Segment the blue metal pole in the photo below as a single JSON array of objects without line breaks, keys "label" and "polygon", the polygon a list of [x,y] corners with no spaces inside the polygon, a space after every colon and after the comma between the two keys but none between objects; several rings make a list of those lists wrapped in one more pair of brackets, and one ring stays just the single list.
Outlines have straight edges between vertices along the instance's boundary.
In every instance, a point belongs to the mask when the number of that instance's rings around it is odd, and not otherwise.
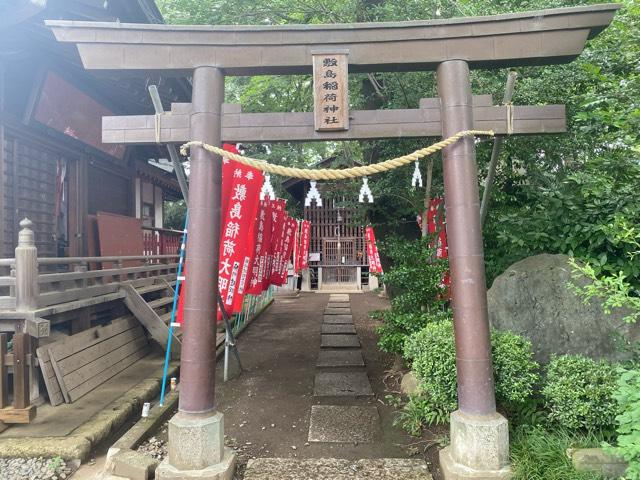
[{"label": "blue metal pole", "polygon": [[179,296],[179,292],[183,278],[182,275],[185,253],[187,238],[188,209],[185,216],[185,221],[183,235],[180,250],[176,282],[169,326],[169,332],[165,357],[162,383],[160,395],[160,406],[164,406],[165,391],[169,365],[171,354],[171,350],[173,331]]}]

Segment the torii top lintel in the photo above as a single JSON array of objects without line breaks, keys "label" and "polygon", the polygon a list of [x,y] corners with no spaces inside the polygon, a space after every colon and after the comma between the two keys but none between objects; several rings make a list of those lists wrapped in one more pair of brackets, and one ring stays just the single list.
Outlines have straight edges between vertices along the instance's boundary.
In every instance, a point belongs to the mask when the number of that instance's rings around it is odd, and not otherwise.
[{"label": "torii top lintel", "polygon": [[579,7],[561,8],[501,15],[425,21],[320,25],[248,26],[191,26],[63,21],[46,21],[59,41],[76,43],[85,68],[101,70],[157,71],[182,75],[199,66],[212,66],[220,68],[228,75],[291,74],[311,72],[311,53],[316,50],[345,49],[349,50],[349,72],[429,70],[446,60],[459,59],[469,62],[471,67],[486,68],[520,65],[538,65],[569,62],[581,53],[587,39],[592,38],[609,25],[620,4],[600,4]]}]

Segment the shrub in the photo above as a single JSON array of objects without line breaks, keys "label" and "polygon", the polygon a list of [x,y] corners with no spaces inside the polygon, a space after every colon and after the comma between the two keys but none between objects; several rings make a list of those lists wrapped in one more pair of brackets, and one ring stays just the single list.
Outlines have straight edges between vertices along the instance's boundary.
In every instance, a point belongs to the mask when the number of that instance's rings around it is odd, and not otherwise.
[{"label": "shrub", "polygon": [[589,472],[579,472],[575,470],[565,451],[569,448],[580,448],[597,447],[602,439],[592,434],[584,434],[567,431],[561,428],[550,431],[538,426],[536,427],[523,427],[517,428],[512,436],[511,449],[513,480],[595,480],[603,478],[600,474]]},{"label": "shrub", "polygon": [[428,324],[445,319],[450,317],[450,312],[438,310],[430,313],[398,313],[393,310],[388,310],[377,313],[377,318],[383,321],[383,325],[378,328],[377,332],[380,338],[378,344],[381,350],[390,353],[402,354],[405,340],[411,334],[420,330]]},{"label": "shrub", "polygon": [[640,480],[640,370],[636,369],[628,370],[621,369],[614,397],[620,413],[616,418],[617,446],[606,449],[611,453],[626,460],[629,465],[624,477],[629,480]]},{"label": "shrub", "polygon": [[581,355],[564,355],[552,357],[546,371],[546,381],[542,391],[545,406],[549,413],[549,419],[560,426],[570,429],[604,430],[611,430],[615,422],[617,407],[613,397],[618,377],[615,366],[607,362],[594,360]]},{"label": "shrub", "polygon": [[453,333],[453,325],[451,321],[445,320],[427,326],[407,339],[404,350],[404,357],[412,362],[412,368],[416,375],[425,395],[420,402],[420,407],[424,420],[428,424],[440,424],[448,421],[449,413],[457,409],[457,384],[455,343]]},{"label": "shrub", "polygon": [[512,332],[493,330],[491,339],[494,374],[497,401],[508,404],[521,404],[528,400],[532,394],[533,388],[539,381],[539,366],[533,359],[533,352],[531,342],[527,339]]},{"label": "shrub", "polygon": [[[457,383],[455,343],[452,322],[447,320],[431,324],[409,337],[405,343],[404,356],[412,362],[412,368],[418,378],[425,397],[422,406],[426,423],[430,424],[447,422],[449,413],[457,409]],[[538,380],[538,365],[533,359],[532,347],[529,341],[512,333],[493,331],[491,340],[494,359],[494,374],[497,401],[503,404],[516,404],[524,402],[532,394],[534,386]]]}]

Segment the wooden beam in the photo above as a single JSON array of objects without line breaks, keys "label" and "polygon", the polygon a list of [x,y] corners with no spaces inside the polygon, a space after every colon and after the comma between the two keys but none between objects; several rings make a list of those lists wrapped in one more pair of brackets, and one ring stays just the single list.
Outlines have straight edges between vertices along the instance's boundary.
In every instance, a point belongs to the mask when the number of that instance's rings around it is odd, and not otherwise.
[{"label": "wooden beam", "polygon": [[7,355],[7,333],[0,333],[0,408],[3,408],[9,405],[8,396],[8,372],[6,368],[5,359],[6,354]]},{"label": "wooden beam", "polygon": [[35,418],[36,414],[36,405],[31,405],[24,408],[18,408],[8,407],[0,410],[0,422],[3,422],[7,424],[28,424]]},{"label": "wooden beam", "polygon": [[181,75],[203,65],[221,68],[228,75],[311,74],[311,50],[349,49],[349,72],[403,71],[434,69],[439,63],[453,58],[467,61],[474,67],[486,68],[513,65],[540,65],[570,61],[582,52],[586,41],[608,26],[620,5],[606,4],[489,16],[423,21],[315,25],[219,26],[152,25],[63,21],[46,21],[59,41],[76,43],[85,69],[146,71],[155,70]]},{"label": "wooden beam", "polygon": [[[231,143],[242,142],[248,143],[263,142],[349,140],[380,138],[435,137],[442,135],[439,101],[435,99],[421,99],[420,108],[361,111],[352,111],[349,131],[317,132],[314,127],[314,114],[310,112],[294,113],[241,113],[239,106],[226,105],[223,109],[222,141]],[[156,117],[152,115],[103,117],[103,143],[148,144],[156,143]],[[513,134],[561,133],[566,131],[565,108],[563,104],[543,106],[513,106]],[[507,106],[493,106],[487,103],[487,95],[474,96],[474,129],[492,130],[499,134],[507,134]],[[179,110],[163,116],[160,121],[160,143],[182,143],[191,140],[189,130],[189,111],[181,104]]]},{"label": "wooden beam", "polygon": [[[30,340],[28,335],[21,333],[16,333],[13,337],[13,350],[14,358],[13,373],[14,395],[13,406],[17,409],[26,409],[29,405],[30,401],[29,382],[28,376],[29,372],[27,362],[27,354],[30,348],[29,343]],[[7,421],[0,417],[0,420]]]}]

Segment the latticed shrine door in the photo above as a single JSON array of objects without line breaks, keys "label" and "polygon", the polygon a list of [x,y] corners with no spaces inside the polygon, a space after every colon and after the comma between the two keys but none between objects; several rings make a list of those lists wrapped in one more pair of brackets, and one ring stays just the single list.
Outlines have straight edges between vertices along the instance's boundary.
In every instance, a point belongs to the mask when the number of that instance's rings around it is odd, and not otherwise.
[{"label": "latticed shrine door", "polygon": [[356,240],[353,238],[338,238],[336,239],[323,239],[323,260],[322,281],[323,285],[350,284],[356,284],[357,280],[356,251]]}]

